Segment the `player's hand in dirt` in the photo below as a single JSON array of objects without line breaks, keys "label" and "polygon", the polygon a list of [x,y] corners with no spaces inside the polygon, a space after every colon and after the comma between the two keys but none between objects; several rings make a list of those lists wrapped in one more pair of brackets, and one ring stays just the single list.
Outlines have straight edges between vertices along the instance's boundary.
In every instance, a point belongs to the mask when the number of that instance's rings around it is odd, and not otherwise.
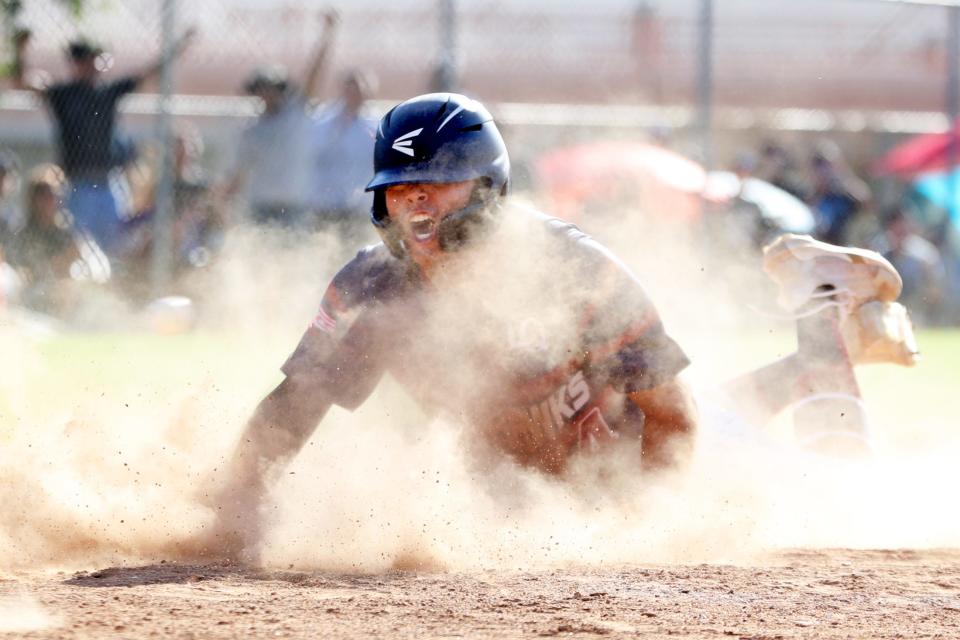
[{"label": "player's hand in dirt", "polygon": [[226,486],[209,481],[206,488],[201,491],[198,499],[212,511],[212,519],[191,538],[177,545],[181,554],[208,559],[222,559],[255,564],[258,559],[262,528],[261,507],[267,493],[266,487],[262,479],[252,474],[232,472]]},{"label": "player's hand in dirt", "polygon": [[260,480],[240,485],[232,484],[215,496],[215,503],[211,505],[214,510],[215,518],[211,531],[214,553],[223,557],[248,562],[255,561],[262,532],[261,509],[267,491]]}]

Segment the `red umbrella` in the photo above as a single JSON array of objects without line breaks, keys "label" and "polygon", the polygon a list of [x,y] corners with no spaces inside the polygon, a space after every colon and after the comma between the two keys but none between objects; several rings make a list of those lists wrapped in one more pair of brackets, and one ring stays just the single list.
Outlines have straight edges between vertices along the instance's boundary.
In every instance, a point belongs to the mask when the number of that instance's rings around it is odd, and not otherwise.
[{"label": "red umbrella", "polygon": [[960,156],[960,146],[957,147],[957,156],[951,159],[951,140],[956,140],[960,145],[960,123],[958,123],[952,132],[929,134],[924,134],[912,137],[891,149],[875,166],[875,172],[882,174],[896,174],[908,176],[945,169],[951,161],[955,163]]},{"label": "red umbrella", "polygon": [[605,141],[555,149],[538,158],[535,165],[539,181],[551,202],[552,214],[577,223],[586,211],[595,207],[635,207],[655,215],[688,221],[697,217],[700,211],[699,197],[705,185],[706,173],[700,165],[670,150],[644,143],[627,141]]}]

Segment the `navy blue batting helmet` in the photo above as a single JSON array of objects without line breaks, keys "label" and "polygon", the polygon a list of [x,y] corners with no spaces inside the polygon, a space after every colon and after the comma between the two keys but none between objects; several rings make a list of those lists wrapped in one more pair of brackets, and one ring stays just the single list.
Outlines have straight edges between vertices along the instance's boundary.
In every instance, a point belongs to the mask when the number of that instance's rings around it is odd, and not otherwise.
[{"label": "navy blue batting helmet", "polygon": [[509,181],[510,164],[507,149],[491,115],[481,103],[462,95],[449,93],[434,93],[416,97],[399,104],[384,115],[378,126],[374,154],[374,176],[365,189],[374,192],[372,221],[390,250],[400,258],[405,254],[402,242],[391,225],[386,207],[385,188],[392,185],[414,183],[447,183],[477,180],[478,184],[470,203],[463,209],[448,216],[440,224],[438,232],[441,249],[453,249],[491,228],[498,211],[500,198],[506,194]]}]

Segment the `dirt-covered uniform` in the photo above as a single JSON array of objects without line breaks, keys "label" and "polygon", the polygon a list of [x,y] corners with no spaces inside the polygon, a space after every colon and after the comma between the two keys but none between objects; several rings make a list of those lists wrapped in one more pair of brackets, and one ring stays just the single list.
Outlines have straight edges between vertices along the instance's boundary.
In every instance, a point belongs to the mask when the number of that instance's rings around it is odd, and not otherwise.
[{"label": "dirt-covered uniform", "polygon": [[[511,221],[481,248],[492,261],[476,268],[481,273],[463,286],[424,280],[410,261],[396,259],[382,243],[365,248],[337,274],[326,291],[316,317],[283,367],[284,373],[322,391],[331,402],[352,410],[366,399],[386,372],[395,378],[426,409],[464,419],[485,442],[513,456],[519,462],[550,471],[562,470],[571,451],[622,436],[637,437],[642,430],[643,415],[633,403],[623,401],[626,393],[653,388],[674,378],[689,362],[682,350],[667,334],[652,303],[629,270],[606,249],[573,226],[527,209],[509,211]],[[526,248],[528,258],[521,263],[498,258],[513,255],[512,241]],[[482,275],[492,269],[497,278]]]}]

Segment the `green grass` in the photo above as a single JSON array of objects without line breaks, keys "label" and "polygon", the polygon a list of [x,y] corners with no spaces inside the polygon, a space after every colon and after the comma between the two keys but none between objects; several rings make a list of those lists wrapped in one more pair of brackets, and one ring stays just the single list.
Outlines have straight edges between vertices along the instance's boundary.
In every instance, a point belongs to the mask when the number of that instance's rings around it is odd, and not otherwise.
[{"label": "green grass", "polygon": [[[137,404],[148,409],[202,388],[254,401],[280,378],[279,367],[295,344],[296,336],[200,333],[175,336],[135,334],[62,335],[30,342],[21,348],[23,372],[0,377],[0,427],[31,418],[39,419],[97,403]],[[915,425],[918,438],[935,429],[960,428],[960,329],[919,331],[918,340],[923,356],[918,366],[909,369],[890,365],[873,365],[860,368],[857,372],[871,412],[883,423]],[[780,355],[790,348],[790,336],[759,335],[737,342],[738,362],[747,367]]]},{"label": "green grass", "polygon": [[70,334],[21,341],[16,348],[19,370],[0,375],[0,427],[61,417],[96,407],[133,407],[148,412],[153,408],[159,410],[191,393],[224,393],[253,402],[280,378],[279,367],[295,343],[295,339],[281,340],[274,336],[201,333],[173,336],[142,334]]},{"label": "green grass", "polygon": [[891,439],[899,446],[919,446],[934,445],[947,439],[956,440],[960,432],[960,339],[960,330],[952,329],[922,330],[917,336],[922,358],[915,367],[907,368],[890,365],[871,365],[857,369],[864,396],[875,422],[892,435]]}]

